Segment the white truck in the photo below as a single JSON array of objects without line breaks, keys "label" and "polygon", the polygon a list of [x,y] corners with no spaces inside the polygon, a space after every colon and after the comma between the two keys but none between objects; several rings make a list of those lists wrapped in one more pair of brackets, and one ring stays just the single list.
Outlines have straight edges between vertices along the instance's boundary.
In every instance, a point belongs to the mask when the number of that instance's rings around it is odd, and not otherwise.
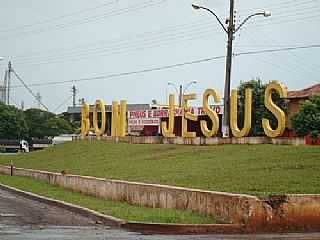
[{"label": "white truck", "polygon": [[27,141],[25,140],[20,140],[4,139],[0,139],[0,145],[5,151],[6,152],[19,152],[17,151],[25,152],[29,152],[29,145]]}]

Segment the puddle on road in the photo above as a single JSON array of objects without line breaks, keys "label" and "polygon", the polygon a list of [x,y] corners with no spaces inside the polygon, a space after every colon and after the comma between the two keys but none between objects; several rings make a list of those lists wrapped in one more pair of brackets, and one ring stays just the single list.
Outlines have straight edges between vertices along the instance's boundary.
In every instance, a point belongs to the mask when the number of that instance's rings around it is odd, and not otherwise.
[{"label": "puddle on road", "polygon": [[5,213],[0,213],[0,217],[19,217],[17,214]]}]

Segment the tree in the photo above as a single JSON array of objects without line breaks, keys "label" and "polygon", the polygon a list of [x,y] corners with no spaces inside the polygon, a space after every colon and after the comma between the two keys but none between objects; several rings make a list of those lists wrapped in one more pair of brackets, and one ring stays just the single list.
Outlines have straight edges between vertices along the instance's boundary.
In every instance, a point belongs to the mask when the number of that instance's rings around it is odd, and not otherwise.
[{"label": "tree", "polygon": [[4,105],[3,103],[0,103],[0,138],[5,139],[23,139],[27,137],[28,135],[28,128],[23,112],[13,106]]},{"label": "tree", "polygon": [[66,133],[72,133],[73,129],[70,123],[62,118],[57,116],[53,113],[46,111],[45,111],[38,109],[29,109],[24,112],[25,114],[27,123],[29,127],[29,134],[30,138],[40,138],[40,139],[51,136],[55,136]]},{"label": "tree", "polygon": [[56,118],[51,118],[47,123],[48,130],[47,135],[48,136],[56,136],[61,134],[65,134],[72,133],[73,131],[71,124],[64,119],[60,117],[54,117]]},{"label": "tree", "polygon": [[316,95],[312,97],[311,96],[310,100],[307,100],[302,104],[299,112],[295,114],[291,117],[291,121],[293,128],[299,137],[300,136],[305,136],[310,135],[314,141],[316,139],[320,136],[320,95]]},{"label": "tree", "polygon": [[48,128],[47,124],[48,120],[56,116],[52,113],[38,109],[32,108],[28,109],[24,112],[27,123],[29,127],[29,134],[30,138],[39,138],[41,139],[47,136]]},{"label": "tree", "polygon": [[[270,124],[272,128],[277,128],[277,121],[273,114],[265,107],[264,100],[266,85],[262,83],[261,79],[257,78],[246,82],[241,82],[238,88],[238,120],[239,128],[242,128],[243,124],[244,116],[245,90],[247,88],[252,88],[252,110],[253,108],[252,117],[252,125],[250,135],[256,136],[265,135],[262,127],[262,118],[266,118],[270,120]],[[280,98],[279,94],[273,91],[272,97],[274,102],[282,109],[287,113],[287,109],[286,105],[285,100]]]}]

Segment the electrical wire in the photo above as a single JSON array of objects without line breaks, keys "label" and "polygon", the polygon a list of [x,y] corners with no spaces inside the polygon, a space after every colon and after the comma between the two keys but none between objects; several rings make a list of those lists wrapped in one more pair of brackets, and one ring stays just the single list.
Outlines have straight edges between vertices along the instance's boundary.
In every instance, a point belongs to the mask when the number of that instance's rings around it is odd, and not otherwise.
[{"label": "electrical wire", "polygon": [[41,105],[48,111],[49,111],[46,105],[43,104],[40,99],[37,98],[36,94],[33,93],[33,92],[28,86],[22,79],[15,71],[14,69],[10,70],[13,72],[16,77],[23,85],[28,91],[39,103]]},{"label": "electrical wire", "polygon": [[58,108],[57,106],[53,112],[56,113],[58,109],[59,109],[70,100],[73,96],[70,96],[64,100],[59,106],[58,104]]},{"label": "electrical wire", "polygon": [[9,96],[10,100],[14,102],[13,103],[17,106],[15,107],[19,107],[19,105],[15,100],[13,97]]},{"label": "electrical wire", "polygon": [[22,66],[26,66],[31,67],[37,66],[51,64],[79,61],[86,60],[90,57],[102,57],[115,55],[120,54],[126,54],[130,52],[159,47],[161,47],[176,44],[185,44],[190,41],[197,39],[202,39],[216,35],[213,32],[209,33],[206,31],[202,31],[204,32],[200,32],[190,35],[186,35],[190,37],[183,36],[179,36],[171,38],[160,40],[162,41],[153,41],[145,42],[142,44],[135,44],[124,47],[106,48],[105,50],[84,52],[85,51],[74,54],[68,55],[61,57],[54,56],[53,58],[46,59],[42,61],[38,62],[34,62],[16,61]]},{"label": "electrical wire", "polygon": [[[297,14],[288,14],[276,16],[276,18],[271,19],[267,21],[267,22],[261,19],[258,19],[246,25],[242,28],[242,30],[254,27],[254,28],[269,27],[274,25],[285,24],[291,24],[296,22],[310,19],[314,20],[320,17],[318,13],[320,8],[315,8],[317,9],[311,9],[313,10],[306,12],[302,12],[297,18]],[[309,14],[311,13],[313,15],[306,15],[306,13]]]},{"label": "electrical wire", "polygon": [[236,16],[240,16],[249,15],[255,12],[259,12],[267,10],[270,12],[272,12],[272,15],[277,15],[280,13],[287,13],[292,10],[290,9],[300,7],[298,8],[302,10],[304,5],[308,6],[313,5],[314,7],[316,2],[313,0],[306,1],[304,2],[294,3],[292,2],[294,1],[290,0],[289,1],[276,4],[262,6],[258,8],[246,9],[241,9],[241,10],[236,12]]},{"label": "electrical wire", "polygon": [[[197,35],[203,33],[209,34],[207,33],[219,32],[217,31],[212,31],[216,29],[211,27],[207,28],[200,28],[183,30],[179,31],[171,33],[171,32],[165,33],[167,32],[162,32],[158,34],[153,35],[146,39],[136,39],[135,41],[133,37],[131,40],[130,36],[121,40],[117,41],[113,41],[107,42],[103,44],[108,46],[103,46],[95,45],[91,45],[93,46],[85,49],[72,50],[65,52],[60,53],[58,52],[51,55],[46,55],[45,58],[57,57],[59,58],[71,55],[80,53],[93,52],[100,52],[107,49],[112,49],[117,48],[122,49],[133,46],[138,46],[143,45],[150,42],[157,42],[169,39],[173,39],[181,37],[187,37],[191,35]],[[43,56],[27,56],[22,58],[15,58],[17,62],[17,60],[23,61],[28,60],[34,58],[40,58]]]},{"label": "electrical wire", "polygon": [[290,47],[275,49],[268,49],[255,51],[251,51],[239,53],[235,53],[234,55],[236,56],[247,55],[257,54],[266,53],[281,52],[285,51],[289,51],[301,49],[307,49],[316,48],[320,48],[320,44],[314,44],[312,45],[300,46],[294,47]]},{"label": "electrical wire", "polygon": [[100,4],[94,7],[88,8],[83,9],[79,10],[69,13],[61,15],[43,20],[31,23],[25,24],[15,27],[2,30],[0,30],[0,33],[5,33],[18,30],[27,28],[52,22],[66,18],[83,13],[92,11],[98,9],[104,8],[104,7],[113,5],[119,2],[119,0],[115,0]]},{"label": "electrical wire", "polygon": [[[315,76],[317,75],[319,67],[315,67],[313,72],[312,69],[308,68],[306,64],[306,61],[302,60],[300,55],[298,55],[294,52],[293,51],[289,51],[288,53],[291,58],[286,58],[288,62],[289,63],[291,59],[292,60],[291,63],[292,63],[296,66],[292,67],[292,69],[291,71],[296,71],[296,72],[296,74],[301,74],[301,72],[295,70],[299,69],[303,69],[306,71],[311,73]],[[271,39],[265,32],[260,29],[257,29],[254,34],[248,36],[251,40],[252,36],[254,38],[253,41],[256,42],[263,42],[269,44],[269,43],[273,43],[273,44],[277,42],[277,40]],[[264,36],[263,38],[259,37],[259,39],[255,38],[254,39],[255,33],[258,36]],[[315,64],[311,61],[309,61],[310,66]]]},{"label": "electrical wire", "polygon": [[161,4],[167,0],[160,0],[156,2],[153,1],[155,0],[149,0],[142,3],[116,10],[113,10],[107,13],[92,16],[81,19],[81,21],[76,21],[68,22],[63,24],[59,24],[51,26],[47,26],[39,29],[21,32],[14,34],[2,37],[0,37],[0,40],[4,40],[19,36],[24,37],[29,35],[38,34],[54,30],[59,30],[67,28],[85,24],[97,21],[103,20],[107,18],[118,16],[124,14],[141,10]]},{"label": "electrical wire", "polygon": [[[44,83],[39,83],[29,84],[29,86],[41,86],[58,85],[67,83],[78,82],[89,81],[94,80],[98,80],[110,78],[114,78],[124,76],[146,73],[163,70],[175,68],[184,66],[189,65],[195,64],[212,61],[212,60],[221,59],[225,58],[225,56],[215,56],[217,57],[212,57],[198,60],[181,63],[152,68],[135,71],[121,73],[105,75],[101,76],[87,78],[75,79],[71,80],[59,81]],[[12,86],[12,88],[16,88],[23,87],[20,85],[15,85],[17,86]]]},{"label": "electrical wire", "polygon": [[[133,39],[130,37],[127,38],[127,39],[122,39],[120,38],[120,39],[118,38],[118,39],[115,39],[115,42],[117,40],[121,42],[121,40],[124,40],[125,41],[125,40]],[[53,52],[56,53],[57,49],[52,49],[52,50],[49,50],[50,52]],[[32,55],[32,53],[31,54],[29,54],[26,56],[27,59],[31,58],[32,56],[29,55]],[[202,26],[203,27],[204,24],[206,23],[202,23],[200,22],[201,25],[198,25],[198,26]],[[268,26],[273,25],[270,22],[268,22]],[[84,51],[78,50],[82,52],[84,52]],[[317,10],[317,9],[313,9],[313,10]],[[126,46],[124,42],[124,46]],[[91,45],[94,46],[95,44]],[[298,13],[301,14],[301,12]],[[197,26],[197,25],[194,25],[194,26]],[[24,58],[24,60],[27,60]],[[16,62],[17,62],[17,59],[16,59]],[[158,34],[159,32],[157,32]],[[186,33],[187,35],[188,33]],[[99,44],[101,43],[99,42]],[[67,55],[67,53],[65,53]],[[176,26],[179,27],[179,26]],[[98,50],[98,49],[95,49]],[[300,10],[299,11],[300,11]],[[209,23],[209,22],[208,23]],[[211,22],[212,23],[212,22]],[[174,27],[174,26],[173,26]],[[204,29],[204,28],[203,28]],[[151,33],[152,33],[152,32]],[[161,33],[161,32],[160,33]],[[162,33],[163,33],[163,32]],[[143,35],[143,34],[142,35]],[[143,41],[143,40],[142,40]],[[109,42],[109,41],[108,42]],[[106,42],[107,43],[107,42]],[[142,42],[143,43],[143,42]],[[121,46],[122,46],[122,45]],[[71,53],[71,52],[70,52]],[[73,53],[73,52],[72,53]]]},{"label": "electrical wire", "polygon": [[67,47],[49,49],[47,50],[34,51],[26,53],[15,55],[17,56],[5,56],[12,58],[22,60],[27,60],[30,58],[35,58],[48,53],[57,53],[62,52],[61,55],[65,52],[72,52],[79,48],[78,51],[94,48],[98,46],[108,45],[109,46],[112,44],[124,42],[131,42],[136,39],[142,38],[149,35],[153,36],[154,35],[161,37],[161,35],[166,33],[170,34],[170,32],[176,33],[182,30],[193,30],[193,28],[200,29],[199,27],[207,26],[207,24],[211,24],[211,29],[215,29],[212,21],[205,21],[207,22],[199,21],[195,21],[187,24],[179,24],[171,26],[167,26],[159,29],[136,34],[123,37],[115,37],[111,39],[108,39],[92,43],[86,44],[81,44],[76,46],[73,44]]},{"label": "electrical wire", "polygon": [[[57,85],[74,82],[79,82],[97,80],[105,79],[110,78],[114,78],[123,76],[134,75],[143,73],[147,73],[157,71],[175,68],[190,65],[206,62],[208,62],[213,60],[222,59],[226,57],[224,56],[214,56],[216,57],[211,57],[203,59],[176,64],[163,66],[135,71],[119,73],[100,76],[87,78],[74,79],[72,80],[58,81],[43,83],[39,83],[29,84],[29,86],[44,86]],[[292,47],[275,49],[268,49],[257,51],[250,51],[244,52],[236,53],[233,55],[237,57],[240,56],[251,55],[267,53],[290,51],[301,49],[305,49],[320,48],[320,44],[315,44],[313,45],[309,45],[296,47]],[[12,88],[18,88],[22,86],[17,85],[15,86],[12,86]]]},{"label": "electrical wire", "polygon": [[[93,51],[93,53],[101,50],[105,50],[107,48],[98,47],[97,48],[89,49],[84,50],[72,51],[68,53],[62,53],[61,55],[55,54],[58,56],[49,56],[50,58],[49,60],[54,60],[52,59],[51,58],[56,58],[60,59],[62,57],[72,57],[70,56],[77,53],[75,52],[79,52],[80,56],[87,56],[87,52],[85,51]],[[120,43],[119,43],[115,45],[119,46],[119,49],[123,49],[127,47],[128,47],[128,43],[124,43],[122,44],[120,39]],[[145,43],[144,41],[148,41],[149,39],[147,40],[141,39],[141,45]],[[153,37],[155,38],[150,38],[150,40],[152,39],[163,40],[158,37]],[[188,32],[180,32],[181,34],[185,34],[186,35],[190,33]],[[24,58],[25,60],[31,58],[33,56],[26,56],[28,57]],[[269,22],[268,22],[269,23],[265,25],[269,26],[273,24]],[[133,42],[138,44],[140,41],[140,40],[136,40],[138,41]],[[205,33],[206,29],[205,28],[201,28]],[[42,63],[43,61],[40,63],[38,64],[42,65],[47,63]],[[128,40],[131,38],[129,37],[126,39],[121,39],[124,40]],[[129,44],[133,44],[132,40]],[[194,32],[190,32],[191,35]],[[165,45],[169,45],[167,42]],[[124,51],[120,51],[121,54]],[[111,55],[114,55],[114,53],[111,53]],[[148,45],[150,43],[148,42],[147,42]],[[51,63],[51,61],[47,62],[50,63]],[[163,33],[165,32],[161,32],[159,33]],[[175,35],[178,33],[174,33]],[[31,64],[34,65],[34,64],[35,63]],[[166,37],[168,36],[163,36]],[[180,36],[183,37],[185,36]],[[25,61],[23,62],[26,63]]]},{"label": "electrical wire", "polygon": [[[78,24],[82,24],[90,22],[89,20],[100,20],[98,19],[90,19],[93,18],[93,16],[82,19],[82,20],[85,20],[85,22],[71,22],[63,24],[52,26],[46,27],[43,29],[34,30],[29,32],[24,32],[22,33],[24,37],[30,33],[40,33],[45,31],[56,30],[51,28],[58,28],[56,29],[62,28],[60,29],[67,27],[71,24],[71,25],[75,26]],[[136,7],[142,7],[143,8],[155,5],[160,4],[166,0],[164,0],[162,1],[151,4],[150,4],[150,0],[149,2],[143,2],[142,5],[143,6],[139,6],[139,4],[131,6],[132,9],[130,10],[140,10],[138,9],[133,8]],[[285,8],[284,13],[288,13],[288,7],[291,6],[298,6],[302,4],[306,4],[312,2],[313,4],[313,0],[308,2],[301,3],[297,4],[287,5],[283,8]],[[108,14],[102,14],[103,18],[105,18],[109,16]],[[303,9],[299,9],[299,15],[301,15]],[[148,4],[150,5],[143,5],[144,4]],[[119,9],[122,10],[127,8],[122,8],[124,9]],[[94,17],[100,16],[101,15],[98,15]],[[114,11],[111,11],[111,13],[113,12],[114,14]],[[310,8],[311,7],[307,8],[310,9]],[[314,9],[314,7],[311,8]]]}]

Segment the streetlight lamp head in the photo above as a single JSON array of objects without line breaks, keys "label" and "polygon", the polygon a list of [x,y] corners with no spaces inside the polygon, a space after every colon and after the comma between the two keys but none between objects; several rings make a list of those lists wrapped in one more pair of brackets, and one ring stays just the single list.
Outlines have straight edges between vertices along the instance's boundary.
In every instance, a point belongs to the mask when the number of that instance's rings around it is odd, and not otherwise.
[{"label": "streetlight lamp head", "polygon": [[200,6],[193,4],[192,3],[192,7],[197,10],[200,9]]},{"label": "streetlight lamp head", "polygon": [[263,14],[264,17],[270,17],[272,15],[271,12],[264,11]]}]

